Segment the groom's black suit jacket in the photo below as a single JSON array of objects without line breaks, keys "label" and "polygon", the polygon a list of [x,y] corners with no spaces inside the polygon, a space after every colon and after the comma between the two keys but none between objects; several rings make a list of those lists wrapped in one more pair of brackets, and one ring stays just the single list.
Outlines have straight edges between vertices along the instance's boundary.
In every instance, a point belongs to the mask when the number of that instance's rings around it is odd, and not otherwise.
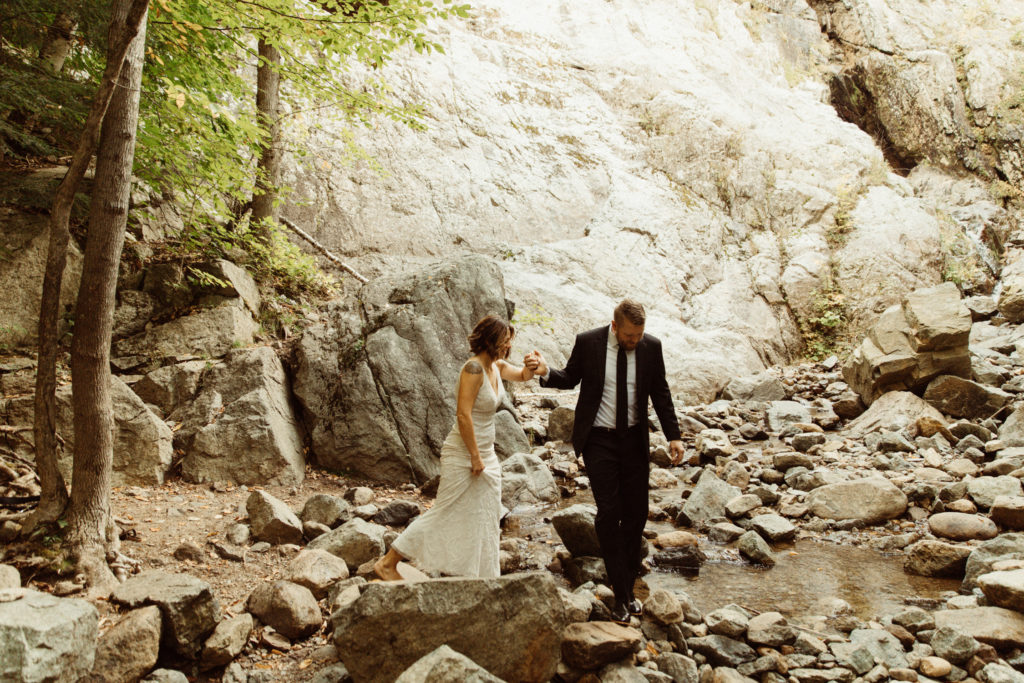
[{"label": "groom's black suit jacket", "polygon": [[[568,361],[563,370],[550,369],[549,377],[541,382],[541,386],[562,389],[572,389],[581,384],[575,415],[572,439],[575,451],[582,454],[597,414],[604,388],[609,326],[604,326],[578,334]],[[635,351],[637,408],[641,423],[646,422],[648,399],[652,402],[666,438],[670,441],[681,439],[670,392],[666,379],[661,343],[656,337],[645,333]],[[642,430],[649,446],[648,429]]]}]

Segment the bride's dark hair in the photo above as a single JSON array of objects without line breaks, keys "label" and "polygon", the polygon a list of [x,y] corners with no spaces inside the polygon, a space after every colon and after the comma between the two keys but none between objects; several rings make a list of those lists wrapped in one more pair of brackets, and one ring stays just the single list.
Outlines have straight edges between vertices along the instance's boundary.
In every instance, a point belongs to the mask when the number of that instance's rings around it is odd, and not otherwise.
[{"label": "bride's dark hair", "polygon": [[493,315],[488,315],[481,319],[474,328],[468,339],[472,353],[477,354],[485,351],[490,354],[492,358],[507,358],[510,354],[510,349],[506,350],[504,354],[499,356],[498,348],[506,339],[511,340],[515,334],[515,329],[500,317]]}]

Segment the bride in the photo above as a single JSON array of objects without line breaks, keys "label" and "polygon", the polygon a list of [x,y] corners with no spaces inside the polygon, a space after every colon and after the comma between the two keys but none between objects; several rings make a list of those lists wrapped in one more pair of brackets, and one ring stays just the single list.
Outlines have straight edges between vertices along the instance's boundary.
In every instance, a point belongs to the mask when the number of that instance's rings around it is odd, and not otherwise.
[{"label": "bride", "polygon": [[501,507],[501,468],[494,449],[494,414],[505,392],[501,380],[528,381],[535,375],[531,370],[514,366],[507,362],[515,332],[513,327],[499,317],[491,315],[479,320],[468,339],[473,356],[462,366],[456,387],[457,401],[456,422],[441,449],[439,488],[434,505],[424,514],[412,522],[394,542],[388,552],[374,564],[374,572],[384,580],[399,580],[398,561],[409,560],[426,572],[475,577],[495,577],[499,575],[499,526]]}]

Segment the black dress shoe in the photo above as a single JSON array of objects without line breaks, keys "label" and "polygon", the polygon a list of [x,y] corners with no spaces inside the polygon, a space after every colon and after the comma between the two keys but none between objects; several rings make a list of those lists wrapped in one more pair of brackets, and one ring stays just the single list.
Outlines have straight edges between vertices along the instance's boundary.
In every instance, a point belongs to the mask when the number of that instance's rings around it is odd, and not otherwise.
[{"label": "black dress shoe", "polygon": [[634,598],[628,602],[626,606],[628,611],[630,615],[639,616],[642,614],[642,603],[638,599]]},{"label": "black dress shoe", "polygon": [[630,622],[630,614],[625,603],[617,602],[611,610],[611,621],[619,624],[628,625]]}]

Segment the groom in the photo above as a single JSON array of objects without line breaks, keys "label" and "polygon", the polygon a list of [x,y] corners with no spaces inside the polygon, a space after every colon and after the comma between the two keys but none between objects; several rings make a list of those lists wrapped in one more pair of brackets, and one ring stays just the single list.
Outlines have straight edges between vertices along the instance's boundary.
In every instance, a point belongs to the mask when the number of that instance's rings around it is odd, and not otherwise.
[{"label": "groom", "polygon": [[626,298],[615,309],[612,323],[577,335],[569,360],[563,370],[550,369],[538,351],[526,355],[524,364],[541,377],[541,386],[570,390],[581,384],[576,410],[572,438],[575,451],[582,454],[598,509],[595,525],[607,573],[615,595],[612,617],[616,622],[627,623],[631,614],[640,614],[642,604],[633,596],[633,586],[641,567],[642,534],[648,514],[649,436],[647,424],[648,398],[652,402],[669,444],[672,464],[678,464],[684,452],[671,396],[666,379],[661,343],[657,338],[644,334],[645,310],[640,303]]}]

